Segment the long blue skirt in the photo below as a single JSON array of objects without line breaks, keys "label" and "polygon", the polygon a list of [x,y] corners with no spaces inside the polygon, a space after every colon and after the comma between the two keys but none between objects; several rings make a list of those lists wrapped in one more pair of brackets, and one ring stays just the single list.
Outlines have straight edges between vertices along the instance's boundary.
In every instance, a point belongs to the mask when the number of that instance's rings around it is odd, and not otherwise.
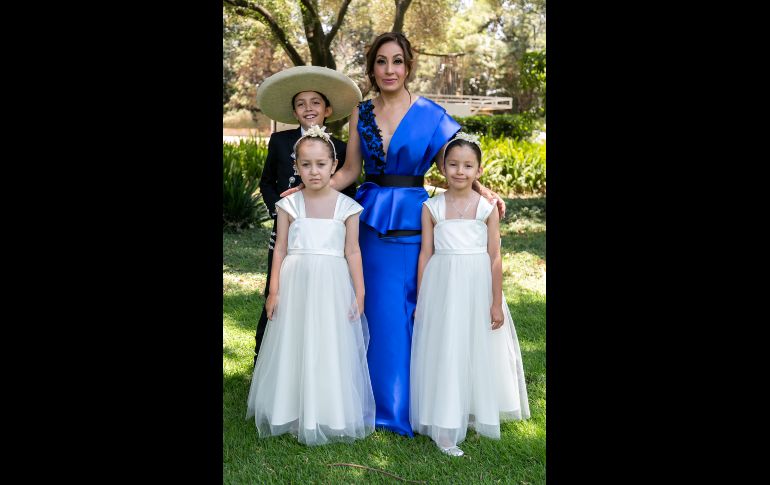
[{"label": "long blue skirt", "polygon": [[420,248],[420,235],[391,238],[379,238],[377,231],[361,222],[359,233],[359,242],[361,250],[365,285],[365,312],[368,322],[370,337],[367,358],[376,406],[375,426],[413,437],[409,420],[410,358],[414,311],[416,304],[417,267]]}]

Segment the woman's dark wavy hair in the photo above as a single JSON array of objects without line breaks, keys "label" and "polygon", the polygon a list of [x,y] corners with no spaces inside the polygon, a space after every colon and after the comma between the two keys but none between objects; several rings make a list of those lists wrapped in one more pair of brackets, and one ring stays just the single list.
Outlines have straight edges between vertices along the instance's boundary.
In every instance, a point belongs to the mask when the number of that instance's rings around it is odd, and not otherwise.
[{"label": "woman's dark wavy hair", "polygon": [[406,83],[412,79],[414,74],[414,56],[412,51],[411,44],[404,34],[397,32],[386,32],[376,37],[369,48],[366,53],[366,74],[370,84],[367,93],[373,89],[379,93],[380,89],[376,82],[374,75],[374,66],[378,51],[381,46],[388,42],[395,42],[400,46],[404,53],[404,62],[406,66],[408,74],[405,80],[405,89]]}]

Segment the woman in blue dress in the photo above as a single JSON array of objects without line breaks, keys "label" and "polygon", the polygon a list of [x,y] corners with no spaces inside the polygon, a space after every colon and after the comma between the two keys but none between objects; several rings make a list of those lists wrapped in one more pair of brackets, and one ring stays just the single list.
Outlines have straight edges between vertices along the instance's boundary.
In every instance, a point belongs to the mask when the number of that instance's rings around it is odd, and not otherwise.
[{"label": "woman in blue dress", "polygon": [[[412,95],[406,85],[413,71],[413,57],[410,43],[403,34],[391,32],[377,36],[366,55],[366,72],[372,87],[379,94],[376,98],[362,102],[351,114],[349,126],[350,133],[344,167],[335,173],[331,182],[333,187],[347,187],[358,178],[363,163],[366,178],[356,194],[356,201],[364,207],[360,217],[360,244],[365,285],[365,302],[363,310],[368,320],[370,338],[367,357],[376,406],[375,426],[413,437],[409,417],[409,379],[411,340],[417,289],[417,269],[421,238],[421,208],[428,195],[424,187],[424,176],[434,162],[439,160],[443,147],[461,127],[441,106],[425,98]],[[498,196],[478,185],[478,190],[491,200]],[[505,211],[501,200],[497,207]]]}]

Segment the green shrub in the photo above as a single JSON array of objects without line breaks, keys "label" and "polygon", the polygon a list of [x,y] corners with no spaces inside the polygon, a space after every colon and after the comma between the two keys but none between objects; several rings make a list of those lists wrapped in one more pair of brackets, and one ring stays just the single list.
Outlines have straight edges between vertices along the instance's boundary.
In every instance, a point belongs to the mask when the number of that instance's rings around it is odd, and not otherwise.
[{"label": "green shrub", "polygon": [[480,179],[481,183],[503,196],[510,196],[516,194],[546,194],[546,145],[542,143],[535,143],[524,140],[516,140],[501,137],[497,138],[481,137],[484,171]]},{"label": "green shrub", "polygon": [[223,159],[230,162],[239,164],[245,177],[258,179],[261,177],[267,155],[267,142],[263,139],[255,138],[240,138],[237,143],[223,143]]},{"label": "green shrub", "polygon": [[536,123],[531,116],[523,114],[503,114],[489,116],[481,115],[477,115],[465,117],[458,117],[454,119],[462,126],[462,130],[468,132],[495,138],[502,137],[507,137],[515,139],[526,139],[531,135]]},{"label": "green shrub", "polygon": [[223,143],[223,228],[237,231],[252,224],[271,219],[258,191],[258,186],[267,152],[267,145],[264,141],[250,140],[240,140],[238,144]]}]

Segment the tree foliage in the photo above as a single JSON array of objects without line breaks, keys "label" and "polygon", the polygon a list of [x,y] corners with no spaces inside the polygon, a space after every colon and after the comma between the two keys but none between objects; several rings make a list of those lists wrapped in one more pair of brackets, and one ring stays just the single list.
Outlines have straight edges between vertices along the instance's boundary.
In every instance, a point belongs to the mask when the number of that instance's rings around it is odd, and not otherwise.
[{"label": "tree foliage", "polygon": [[366,49],[377,34],[395,29],[405,32],[417,53],[415,78],[410,88],[411,92],[503,96],[514,98],[514,112],[542,115],[545,107],[545,48],[546,2],[541,0],[396,0],[381,2],[365,2],[361,0],[258,0],[223,0],[226,28],[224,54],[223,77],[223,101],[227,109],[247,108],[254,110],[256,88],[263,78],[292,65],[321,65],[339,70],[355,81],[364,93],[369,87],[364,73]]}]

